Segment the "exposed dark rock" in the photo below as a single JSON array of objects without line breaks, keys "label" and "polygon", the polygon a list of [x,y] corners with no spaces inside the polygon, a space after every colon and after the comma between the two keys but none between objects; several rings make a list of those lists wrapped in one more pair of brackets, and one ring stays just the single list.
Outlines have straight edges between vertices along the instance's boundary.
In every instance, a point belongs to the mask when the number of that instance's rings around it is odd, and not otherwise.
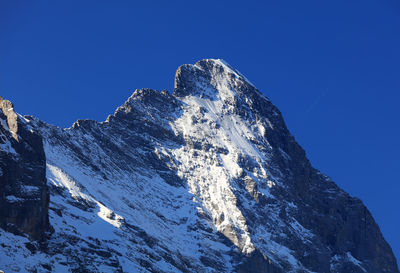
[{"label": "exposed dark rock", "polygon": [[267,257],[259,252],[260,251],[254,251],[251,256],[245,259],[245,261],[240,264],[237,268],[237,273],[283,273],[284,271],[280,268],[274,265],[272,261]]},{"label": "exposed dark rock", "polygon": [[0,151],[0,227],[6,230],[17,232],[19,230],[29,235],[32,239],[39,240],[44,239],[49,228],[48,212],[49,198],[49,194],[46,182],[46,163],[41,136],[34,132],[30,125],[15,113],[12,104],[8,101],[0,98],[0,117],[1,121],[0,132],[0,143],[2,148]]}]

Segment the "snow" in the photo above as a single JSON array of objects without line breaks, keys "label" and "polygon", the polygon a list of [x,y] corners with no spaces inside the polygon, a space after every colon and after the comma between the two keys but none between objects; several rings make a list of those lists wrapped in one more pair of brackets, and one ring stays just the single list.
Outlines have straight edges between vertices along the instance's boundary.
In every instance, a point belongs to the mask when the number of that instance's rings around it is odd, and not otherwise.
[{"label": "snow", "polygon": [[368,272],[363,268],[362,263],[363,262],[361,262],[352,256],[350,252],[346,252],[346,254],[348,261],[352,262],[354,264],[360,268],[362,270],[364,271],[362,272]]},{"label": "snow", "polygon": [[256,86],[250,82],[245,76],[236,69],[232,68],[225,60],[221,59],[216,59],[215,62],[220,64],[221,65],[225,68],[229,69],[230,72],[236,74],[236,75],[241,77],[248,83],[254,87]]},{"label": "snow", "polygon": [[12,146],[10,142],[11,141],[5,140],[5,143],[0,143],[0,150],[10,154],[14,156],[18,156],[18,155]]},{"label": "snow", "polygon": [[[189,193],[183,188],[177,188],[170,186],[156,174],[146,169],[146,176],[141,175],[137,172],[125,172],[108,163],[108,175],[111,180],[106,180],[95,173],[76,158],[74,154],[64,146],[46,141],[44,144],[47,158],[47,176],[49,184],[67,194],[51,194],[51,206],[63,210],[62,218],[51,210],[51,222],[57,234],[78,234],[83,238],[95,237],[99,239],[110,248],[117,248],[119,252],[123,253],[125,268],[141,268],[137,263],[139,249],[145,246],[133,245],[127,238],[138,238],[125,227],[127,222],[143,229],[148,234],[164,244],[169,253],[178,252],[193,259],[195,264],[199,262],[199,247],[193,240],[201,235],[200,231],[188,231],[188,227],[193,226],[198,219],[194,215],[199,204],[193,200],[193,195]],[[154,266],[167,272],[177,272],[176,268],[161,260],[152,262]],[[84,204],[91,204],[87,211],[83,211],[72,205],[70,200],[76,200]],[[220,243],[210,241],[208,247],[228,251],[227,247]],[[91,149],[100,157],[103,152],[100,147]],[[152,253],[165,250],[154,247],[145,251]],[[157,148],[158,153],[167,153],[164,147]],[[99,271],[110,272],[110,270],[101,270],[97,267]],[[228,259],[225,265],[229,268]],[[142,258],[148,260],[147,255]],[[75,144],[80,145],[77,139]]]},{"label": "snow", "polygon": [[[213,71],[211,83],[197,82],[199,91],[180,99],[181,107],[177,112],[165,113],[147,108],[138,98],[140,91],[135,91],[126,104],[117,109],[116,113],[129,113],[133,109],[143,114],[142,118],[156,123],[160,128],[184,139],[184,144],[158,138],[137,126],[138,120],[131,124],[119,123],[108,117],[107,122],[94,124],[92,130],[84,130],[79,122],[67,130],[48,125],[36,129],[34,120],[28,123],[43,136],[47,165],[46,174],[51,195],[49,216],[54,232],[49,241],[50,245],[61,251],[48,256],[38,251],[34,256],[25,248],[26,238],[0,233],[9,248],[0,250],[0,267],[12,272],[17,266],[22,271],[38,266],[43,261],[49,261],[54,272],[69,272],[76,261],[71,259],[71,252],[82,256],[82,250],[93,246],[111,253],[110,259],[116,259],[125,271],[147,272],[140,263],[140,259],[150,262],[155,271],[168,272],[180,272],[176,264],[170,262],[165,256],[179,261],[181,256],[191,265],[194,272],[213,272],[200,262],[200,256],[207,255],[214,258],[224,266],[224,272],[233,272],[235,264],[231,255],[232,251],[248,256],[257,249],[277,264],[289,262],[290,272],[310,272],[296,258],[293,250],[283,244],[289,235],[299,239],[305,244],[312,244],[313,234],[289,214],[285,223],[278,214],[283,207],[288,212],[299,209],[292,202],[277,199],[273,192],[282,187],[281,172],[271,167],[271,148],[265,138],[266,131],[274,128],[268,119],[247,118],[235,113],[233,103],[239,94],[232,87],[236,81],[246,81],[251,84],[245,77],[222,60],[212,60],[225,68],[223,74]],[[245,216],[256,208],[257,196],[274,200],[283,206],[279,207],[272,202],[263,207],[263,224],[251,227]],[[94,272],[114,272],[115,268],[108,267],[101,256],[91,261]],[[177,187],[167,183],[164,175],[175,174],[184,181],[184,185]],[[221,241],[220,232],[233,244],[230,248]],[[11,261],[22,260],[24,255],[31,257],[21,265]],[[24,186],[24,192],[35,192],[35,186]],[[17,202],[19,198],[7,195],[8,202]],[[288,153],[278,150],[287,161],[291,160]],[[346,258],[356,264],[356,259],[350,255]],[[249,185],[240,185],[245,179]],[[112,143],[113,148],[108,147],[107,143]],[[140,124],[148,127],[149,123]],[[144,139],[137,142],[131,140]]]},{"label": "snow", "polygon": [[[268,188],[276,187],[274,180],[263,167],[263,163],[267,159],[266,155],[260,152],[251,141],[264,136],[265,128],[262,123],[257,123],[258,133],[257,135],[248,123],[239,116],[233,113],[231,106],[226,107],[225,101],[233,100],[236,95],[236,91],[232,89],[226,79],[227,75],[215,75],[213,83],[218,93],[206,86],[198,86],[203,93],[199,95],[189,95],[182,99],[185,105],[181,114],[172,126],[176,132],[182,132],[185,138],[197,142],[204,142],[204,138],[212,147],[221,148],[229,152],[227,154],[219,153],[213,148],[209,151],[199,150],[193,151],[184,146],[171,152],[180,164],[178,170],[178,174],[187,181],[190,192],[195,195],[204,206],[206,212],[210,214],[216,229],[226,235],[244,254],[248,255],[254,251],[255,247],[252,241],[245,218],[237,205],[237,199],[234,192],[235,186],[235,180],[245,172],[238,164],[238,158],[244,156],[253,159],[258,169],[254,174],[250,174],[252,179],[260,183],[264,180]],[[292,260],[294,268],[298,268],[295,258],[289,255],[290,251],[276,243],[275,251],[277,255]],[[224,73],[237,73],[224,63],[218,60],[221,65],[227,68]],[[267,189],[260,189],[261,193],[270,198],[274,198]],[[193,119],[205,121],[193,123]]]},{"label": "snow", "polygon": [[350,252],[346,252],[344,255],[340,255],[338,254],[334,255],[331,259],[331,270],[333,271],[339,266],[346,262],[348,262],[352,263],[356,266],[360,268],[363,272],[367,272],[367,271],[362,265],[363,263],[355,258]]},{"label": "snow", "polygon": [[[234,159],[233,153],[218,156],[216,153],[208,154],[198,151],[196,156],[189,152],[186,147],[171,151],[178,161],[182,162],[178,170],[181,177],[188,181],[189,191],[200,198],[206,209],[211,214],[217,229],[222,232],[229,233],[234,243],[245,253],[249,254],[254,250],[243,215],[236,205],[236,198],[231,189],[231,179],[240,173],[240,169]],[[187,97],[184,101],[187,105],[182,115],[175,123],[176,130],[183,132],[184,136],[201,141],[205,133],[210,134],[207,139],[216,141],[211,143],[212,146],[222,147],[231,151],[238,151],[242,150],[252,155],[257,154],[254,148],[245,139],[243,132],[245,128],[238,118],[234,117],[220,118],[221,101],[213,101],[196,97]],[[205,118],[221,125],[219,129],[208,128],[210,123],[198,123],[193,127],[191,116],[198,114],[198,109],[205,108],[206,110]],[[241,231],[239,232],[231,232],[232,227]],[[218,163],[221,158],[222,165]]]},{"label": "snow", "polygon": [[[12,146],[10,141],[7,139],[5,135],[1,134],[0,136],[2,140],[3,143],[0,143],[0,150],[13,155],[14,156],[18,155]],[[11,132],[6,121],[5,120],[0,118],[0,123],[3,128],[6,132],[10,132],[14,136],[13,132]]]},{"label": "snow", "polygon": [[5,131],[10,131],[10,130],[6,121],[5,120],[0,118],[0,123]]},{"label": "snow", "polygon": [[33,255],[24,245],[30,241],[27,238],[19,236],[13,235],[12,233],[6,232],[0,229],[0,239],[2,246],[0,249],[0,269],[6,272],[27,272],[31,271],[36,268],[38,271],[36,272],[48,272],[38,265],[43,261],[45,261],[50,258],[47,255],[40,253]]},{"label": "snow", "polygon": [[270,188],[274,187],[275,185],[276,187],[276,183],[270,180],[267,181],[267,186]]},{"label": "snow", "polygon": [[12,203],[24,201],[26,199],[15,197],[17,196],[11,195],[9,195],[5,197],[8,202]]},{"label": "snow", "polygon": [[21,185],[21,187],[20,187],[23,193],[29,194],[32,193],[36,193],[40,191],[40,190],[37,186],[25,185]]}]

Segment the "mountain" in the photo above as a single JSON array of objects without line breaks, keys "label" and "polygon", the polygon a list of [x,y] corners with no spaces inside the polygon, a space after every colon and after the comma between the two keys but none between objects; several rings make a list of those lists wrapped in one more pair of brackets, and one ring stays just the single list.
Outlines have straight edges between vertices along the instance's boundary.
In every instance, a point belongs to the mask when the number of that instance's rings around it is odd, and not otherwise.
[{"label": "mountain", "polygon": [[0,171],[1,186],[0,206],[0,268],[7,272],[261,272],[338,272],[342,273],[357,272],[399,272],[395,257],[370,213],[360,200],[344,192],[328,177],[312,167],[303,150],[286,127],[280,111],[241,74],[222,60],[206,59],[192,65],[183,65],[177,69],[173,93],[148,89],[136,90],[127,101],[103,122],[79,120],[66,129],[51,125],[31,116],[22,116],[14,112],[12,104],[4,99],[0,103]]}]

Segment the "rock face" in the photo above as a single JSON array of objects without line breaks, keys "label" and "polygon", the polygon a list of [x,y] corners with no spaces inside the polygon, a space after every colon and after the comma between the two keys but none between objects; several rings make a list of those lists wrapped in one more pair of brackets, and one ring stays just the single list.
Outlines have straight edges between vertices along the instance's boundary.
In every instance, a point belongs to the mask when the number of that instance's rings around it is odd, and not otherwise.
[{"label": "rock face", "polygon": [[[263,272],[267,273],[300,272],[346,273],[351,272],[399,272],[394,255],[369,212],[359,199],[350,196],[335,185],[329,178],[312,167],[304,152],[287,129],[280,111],[242,75],[223,61],[208,59],[192,65],[184,65],[177,69],[173,94],[147,89],[136,90],[128,100],[103,122],[79,119],[71,128],[62,129],[30,117],[25,123],[17,116],[20,123],[15,134],[9,125],[7,141],[16,147],[19,139],[31,139],[21,133],[24,128],[31,128],[43,138],[47,169],[46,174],[50,193],[49,218],[54,232],[40,246],[21,237],[1,232],[0,267],[13,271],[97,272]],[[27,163],[35,164],[35,181],[44,181],[44,162],[38,150]],[[1,157],[0,164],[13,164],[11,158]],[[32,257],[22,263],[12,262],[25,255]],[[3,229],[11,220],[2,214]],[[17,199],[21,197],[17,188],[13,192]],[[22,172],[9,168],[8,174]]]},{"label": "rock face", "polygon": [[46,183],[46,162],[41,137],[33,131],[26,121],[21,118],[14,112],[13,105],[8,101],[0,98],[0,178],[0,227],[8,231],[18,234],[25,233],[35,240],[41,240],[45,238],[45,234],[49,229],[48,211],[49,195]]}]

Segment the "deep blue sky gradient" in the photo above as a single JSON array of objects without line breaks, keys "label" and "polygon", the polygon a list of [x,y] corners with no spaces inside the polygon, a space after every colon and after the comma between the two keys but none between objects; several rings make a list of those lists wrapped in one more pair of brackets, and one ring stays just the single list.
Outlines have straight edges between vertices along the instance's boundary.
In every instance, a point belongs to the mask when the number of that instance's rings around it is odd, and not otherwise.
[{"label": "deep blue sky gradient", "polygon": [[20,113],[34,115],[47,122],[68,128],[78,118],[88,118],[102,121],[129,97],[135,88],[173,89],[173,80],[177,66],[186,63],[193,63],[204,58],[222,58],[240,71],[279,107],[291,131],[306,151],[313,165],[331,177],[346,191],[362,199],[371,211],[398,258],[400,257],[400,185],[399,181],[400,129],[400,0],[358,1],[166,1],[10,1],[0,0],[0,95],[12,101]]}]

